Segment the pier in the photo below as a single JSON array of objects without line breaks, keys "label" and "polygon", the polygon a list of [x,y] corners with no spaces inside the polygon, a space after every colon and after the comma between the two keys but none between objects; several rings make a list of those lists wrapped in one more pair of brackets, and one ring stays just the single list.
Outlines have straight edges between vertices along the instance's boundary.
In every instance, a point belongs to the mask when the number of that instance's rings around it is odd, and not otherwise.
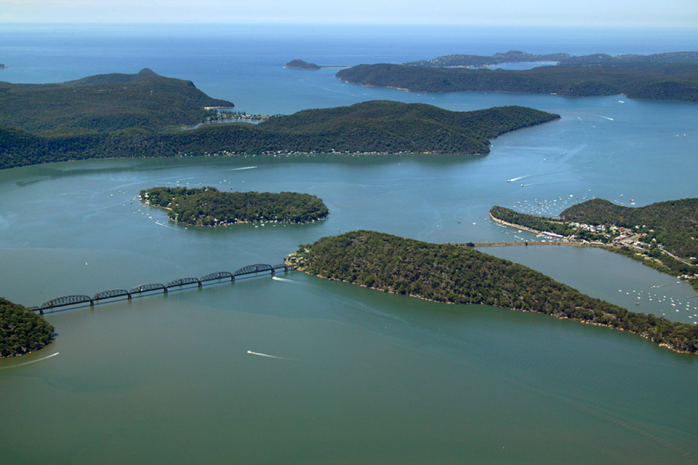
[{"label": "pier", "polygon": [[287,272],[295,267],[283,263],[278,265],[262,264],[249,265],[239,268],[233,272],[221,271],[206,274],[200,278],[194,277],[187,277],[171,280],[165,284],[159,283],[150,283],[134,286],[130,290],[122,289],[111,289],[95,293],[92,297],[85,295],[67,295],[48,300],[39,306],[27,307],[29,311],[37,312],[43,315],[45,311],[49,311],[56,308],[88,303],[92,308],[96,302],[125,297],[130,300],[136,295],[151,293],[167,294],[170,289],[190,286],[203,287],[204,282],[223,281],[235,282],[236,277],[264,274],[274,275],[278,269]]}]

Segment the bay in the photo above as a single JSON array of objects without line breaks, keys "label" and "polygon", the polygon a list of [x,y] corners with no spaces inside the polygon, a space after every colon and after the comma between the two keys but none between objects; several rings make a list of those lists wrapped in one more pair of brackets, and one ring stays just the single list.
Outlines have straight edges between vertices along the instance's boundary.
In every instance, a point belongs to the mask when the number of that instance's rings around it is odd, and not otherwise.
[{"label": "bay", "polygon": [[[60,335],[39,353],[0,362],[0,455],[5,463],[192,463],[653,463],[694,463],[698,455],[694,386],[698,378],[696,357],[677,354],[622,332],[490,307],[441,305],[325,281],[293,272],[48,314]],[[134,72],[146,65],[165,75],[191,79],[211,96],[230,99],[248,113],[287,113],[305,108],[342,105],[375,98],[435,104],[455,111],[514,104],[561,113],[562,120],[499,137],[488,156],[280,157],[217,157],[158,160],[99,160],[26,167],[0,172],[0,295],[31,306],[61,295],[86,294],[242,267],[254,263],[278,263],[300,244],[352,229],[371,229],[433,242],[481,242],[532,236],[488,222],[488,209],[494,204],[554,215],[571,204],[596,196],[628,205],[697,196],[695,152],[698,105],[633,101],[620,96],[574,100],[552,96],[472,93],[432,95],[348,86],[334,79],[332,68],[312,74],[280,67],[294,57],[327,64],[423,59],[449,53],[466,38],[478,39],[477,52],[487,54],[514,48],[512,37],[485,30],[446,34],[424,29],[416,37],[406,29],[320,30],[220,28],[187,30],[66,28],[20,28],[4,33],[0,56],[9,67],[0,79],[52,82],[103,72]],[[643,291],[640,310],[691,323],[696,294],[690,287],[629,260],[597,250],[560,247],[509,247],[484,250],[534,267],[589,294],[629,307]],[[308,225],[242,225],[218,229],[185,227],[168,222],[163,211],[145,208],[133,197],[144,187],[176,185],[213,185],[222,190],[295,191],[319,195],[332,210],[328,220]],[[692,35],[650,43],[623,31],[626,39],[599,51],[656,51],[652,47],[690,48]],[[569,32],[552,45],[532,35],[526,52],[573,51],[602,45]],[[27,61],[7,60],[8,52]]]}]

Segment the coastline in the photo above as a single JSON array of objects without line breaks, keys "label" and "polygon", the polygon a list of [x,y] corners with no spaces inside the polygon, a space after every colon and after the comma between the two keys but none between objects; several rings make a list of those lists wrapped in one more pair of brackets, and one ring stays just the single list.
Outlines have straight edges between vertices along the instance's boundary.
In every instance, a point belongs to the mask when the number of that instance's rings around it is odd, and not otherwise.
[{"label": "coastline", "polygon": [[[558,241],[550,242],[551,244],[555,243],[559,245],[571,245],[583,247],[592,247],[602,249],[612,253],[619,254],[638,262],[661,273],[675,277],[690,284],[698,292],[698,279],[685,276],[663,264],[659,259],[650,257],[634,252],[632,248],[628,251],[624,250],[622,245],[614,243],[608,244],[597,242],[573,242],[569,241]],[[520,229],[536,234],[540,234],[543,232],[534,229],[501,220],[493,216],[490,210],[489,215],[492,220],[498,224]],[[661,252],[677,260],[687,264],[685,260],[672,254],[665,249]],[[492,246],[497,246],[493,243]]]},{"label": "coastline", "polygon": [[[653,340],[645,334],[634,332],[619,328],[595,322],[572,318],[554,314],[549,314],[533,310],[519,309],[513,308],[474,302],[466,304],[459,304],[451,302],[443,302],[430,299],[417,295],[407,293],[406,297],[415,298],[430,302],[453,305],[485,305],[512,311],[517,311],[525,313],[535,313],[553,317],[562,320],[569,320],[588,325],[591,325],[620,331],[638,336],[656,344],[659,346],[680,354],[693,355],[698,355],[698,353],[694,353],[686,351],[679,350],[669,344],[663,343],[659,343]],[[349,281],[330,278],[317,274],[308,273],[303,266],[294,265],[296,271],[300,271],[310,276],[314,276],[323,279],[341,282],[369,289],[383,292],[391,294],[400,295],[391,290],[385,291],[385,290],[354,283]],[[286,265],[293,265],[286,260],[285,260]]]},{"label": "coastline", "polygon": [[535,234],[539,234],[542,232],[537,230],[523,226],[518,225],[501,220],[497,218],[492,215],[491,211],[488,213],[491,219],[496,223],[507,226],[512,227],[530,232]]},{"label": "coastline", "polygon": [[[214,228],[224,226],[232,226],[238,224],[256,224],[258,223],[263,225],[268,223],[283,224],[296,224],[301,225],[306,224],[310,224],[327,219],[329,215],[329,213],[316,219],[304,222],[295,222],[279,220],[260,221],[239,220],[232,223],[224,222],[220,222],[214,225],[209,225],[197,224],[182,222],[172,218],[168,214],[168,220],[178,224],[195,227],[207,227]],[[140,199],[146,207],[162,209],[168,211],[174,211],[171,208],[157,205],[152,205],[146,200]]]}]

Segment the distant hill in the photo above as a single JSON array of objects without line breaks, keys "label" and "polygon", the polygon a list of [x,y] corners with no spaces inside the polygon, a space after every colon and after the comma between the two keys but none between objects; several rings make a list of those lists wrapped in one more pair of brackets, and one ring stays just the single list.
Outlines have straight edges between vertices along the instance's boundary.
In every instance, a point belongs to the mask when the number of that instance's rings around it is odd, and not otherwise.
[{"label": "distant hill", "polygon": [[491,56],[456,54],[438,57],[433,59],[404,63],[408,66],[439,67],[482,67],[508,63],[534,62],[556,62],[560,65],[612,65],[634,63],[698,63],[698,52],[675,52],[647,55],[629,54],[613,56],[605,54],[596,54],[581,56],[575,56],[565,53],[559,53],[539,55],[516,51],[511,51],[504,53],[497,53]]},{"label": "distant hill", "polygon": [[408,104],[386,101],[371,101],[343,107],[302,111],[288,116],[277,116],[259,124],[239,123],[207,125],[195,130],[132,135],[92,134],[58,137],[46,137],[18,129],[0,127],[0,137],[5,143],[0,146],[0,168],[48,162],[104,157],[170,157],[174,156],[285,153],[428,153],[489,154],[490,140],[504,133],[558,119],[559,115],[523,107],[512,106],[467,112],[453,112],[423,104]]},{"label": "distant hill", "polygon": [[300,59],[294,59],[288,63],[283,67],[287,68],[307,70],[318,70],[322,68],[316,64],[306,62]]},{"label": "distant hill", "polygon": [[211,98],[196,88],[192,82],[160,76],[147,68],[136,74],[109,74],[87,77],[83,79],[56,84],[13,84],[0,81],[0,125],[44,135],[76,136],[89,134],[116,133],[147,134],[198,123],[207,115],[206,107],[234,107],[232,102]]},{"label": "distant hill", "polygon": [[545,66],[522,71],[414,66],[388,64],[360,65],[339,71],[336,76],[344,82],[373,87],[397,88],[419,92],[495,91],[543,94],[578,97],[624,94],[630,98],[698,102],[698,63],[627,62],[608,66],[591,65]]},{"label": "distant hill", "polygon": [[434,59],[405,63],[408,66],[439,67],[481,67],[507,63],[534,62],[559,62],[572,56],[566,53],[559,53],[542,55],[538,55],[517,51],[510,51],[505,53],[497,53],[491,56],[470,55],[456,54],[438,57]]}]

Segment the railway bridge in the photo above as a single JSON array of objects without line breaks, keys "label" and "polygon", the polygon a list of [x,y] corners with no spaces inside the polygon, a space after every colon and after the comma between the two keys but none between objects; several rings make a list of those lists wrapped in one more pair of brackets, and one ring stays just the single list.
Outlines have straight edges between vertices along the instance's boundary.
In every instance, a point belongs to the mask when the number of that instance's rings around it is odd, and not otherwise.
[{"label": "railway bridge", "polygon": [[170,289],[191,286],[203,287],[204,283],[227,281],[233,282],[238,278],[246,276],[257,276],[261,274],[268,274],[273,275],[278,271],[282,270],[286,272],[293,269],[293,267],[283,263],[278,265],[262,264],[253,264],[239,268],[233,272],[220,271],[207,274],[199,278],[195,277],[185,277],[172,280],[166,283],[148,283],[135,286],[129,290],[123,289],[109,289],[96,293],[92,296],[86,295],[68,295],[50,299],[39,306],[29,307],[28,309],[43,315],[44,311],[48,311],[56,308],[88,303],[92,307],[97,302],[126,297],[129,301],[135,295],[150,293],[158,293],[167,294]]}]

